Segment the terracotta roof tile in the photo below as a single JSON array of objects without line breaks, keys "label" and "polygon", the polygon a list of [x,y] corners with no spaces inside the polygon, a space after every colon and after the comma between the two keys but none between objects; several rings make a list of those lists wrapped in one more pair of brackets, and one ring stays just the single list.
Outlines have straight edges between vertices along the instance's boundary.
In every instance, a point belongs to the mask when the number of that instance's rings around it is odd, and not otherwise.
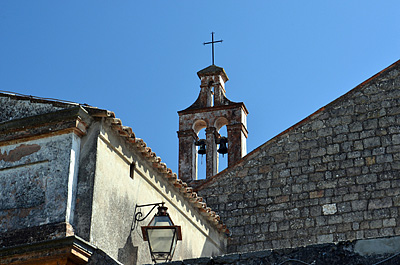
[{"label": "terracotta roof tile", "polygon": [[198,197],[197,193],[193,192],[193,188],[188,186],[188,184],[177,178],[177,174],[172,171],[152,150],[142,139],[136,137],[131,127],[121,125],[123,124],[120,119],[116,118],[114,112],[90,106],[86,104],[81,104],[53,99],[46,99],[38,97],[28,96],[5,91],[0,91],[0,95],[17,99],[34,101],[43,103],[47,103],[62,106],[79,105],[85,109],[91,116],[105,118],[110,121],[111,127],[114,130],[131,145],[135,146],[142,155],[153,167],[157,171],[176,188],[177,191],[183,195],[194,207],[198,209],[199,213],[205,216],[213,226],[223,233],[229,234],[229,231],[221,221],[219,216],[207,206],[202,197]]},{"label": "terracotta roof tile", "polygon": [[220,216],[215,213],[204,201],[203,203],[203,198],[198,196],[196,192],[193,192],[193,187],[188,186],[188,184],[177,178],[177,174],[173,172],[165,163],[161,162],[161,158],[157,156],[147,144],[143,140],[139,138],[135,138],[134,134],[131,128],[126,126],[123,126],[121,120],[116,118],[110,115],[108,118],[111,120],[112,128],[118,132],[121,137],[127,138],[127,142],[135,145],[138,150],[143,156],[147,160],[150,162],[154,169],[161,173],[176,189],[179,192],[185,197],[189,199],[187,200],[196,208],[197,208],[201,215],[205,216],[207,220],[209,220],[211,225],[215,227],[221,232],[229,235],[230,232],[224,224],[220,221]]}]

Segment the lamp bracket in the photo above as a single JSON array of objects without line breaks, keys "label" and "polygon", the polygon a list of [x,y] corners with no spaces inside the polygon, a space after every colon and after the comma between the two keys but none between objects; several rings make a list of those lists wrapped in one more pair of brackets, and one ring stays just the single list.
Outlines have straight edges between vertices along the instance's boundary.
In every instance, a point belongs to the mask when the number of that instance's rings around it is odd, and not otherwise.
[{"label": "lamp bracket", "polygon": [[[140,222],[146,219],[156,207],[164,206],[165,202],[159,202],[161,203],[146,204],[140,205],[136,204],[134,214],[134,222],[131,231],[132,231],[135,229],[136,225],[136,223]],[[153,206],[149,212],[143,217],[143,213],[139,211],[138,213],[137,211],[138,208],[147,207],[151,207],[149,206]]]}]

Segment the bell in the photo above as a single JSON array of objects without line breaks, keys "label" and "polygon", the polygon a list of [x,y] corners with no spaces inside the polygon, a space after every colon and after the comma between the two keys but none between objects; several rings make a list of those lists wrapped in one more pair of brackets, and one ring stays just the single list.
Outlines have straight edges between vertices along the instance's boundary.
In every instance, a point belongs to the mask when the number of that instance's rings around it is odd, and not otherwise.
[{"label": "bell", "polygon": [[221,136],[220,141],[219,150],[218,148],[217,152],[223,155],[227,153],[228,151],[226,144],[227,146],[227,139],[226,137],[222,137]]},{"label": "bell", "polygon": [[198,154],[202,155],[206,154],[206,141],[204,139],[200,139],[200,140],[194,143],[196,144],[194,145],[199,146]]},{"label": "bell", "polygon": [[198,151],[198,155],[199,154],[203,155],[206,154],[206,147],[205,143],[202,143],[202,145],[201,143]]}]

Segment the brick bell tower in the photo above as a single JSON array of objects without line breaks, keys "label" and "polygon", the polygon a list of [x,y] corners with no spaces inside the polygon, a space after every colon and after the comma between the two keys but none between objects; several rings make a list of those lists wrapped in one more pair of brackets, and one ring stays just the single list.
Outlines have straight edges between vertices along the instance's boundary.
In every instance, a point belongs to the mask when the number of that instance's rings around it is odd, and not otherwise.
[{"label": "brick bell tower", "polygon": [[[206,179],[218,173],[218,152],[223,154],[227,152],[228,158],[228,167],[233,165],[243,157],[246,153],[246,139],[248,134],[246,121],[248,112],[243,102],[236,103],[231,101],[226,98],[225,83],[229,80],[224,69],[213,64],[197,73],[201,81],[200,92],[197,99],[191,106],[184,110],[178,111],[179,117],[179,129],[178,133],[179,143],[179,178],[186,182],[197,180],[197,170],[198,152],[196,146],[199,146],[199,153],[206,155]],[[227,127],[227,137],[221,137],[219,130],[226,125]],[[200,130],[205,128],[206,135],[206,139],[199,139],[198,135]],[[227,144],[227,151],[225,148]]]}]

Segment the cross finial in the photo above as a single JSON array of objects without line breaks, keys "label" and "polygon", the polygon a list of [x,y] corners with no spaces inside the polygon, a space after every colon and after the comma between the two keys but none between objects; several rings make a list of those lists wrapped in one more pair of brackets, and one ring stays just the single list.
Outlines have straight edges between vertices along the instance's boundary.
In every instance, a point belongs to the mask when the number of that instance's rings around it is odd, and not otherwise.
[{"label": "cross finial", "polygon": [[223,40],[214,41],[214,33],[216,32],[213,32],[211,33],[212,37],[212,41],[210,42],[204,42],[203,45],[210,44],[212,44],[212,65],[214,65],[214,43],[219,43],[223,41]]}]

